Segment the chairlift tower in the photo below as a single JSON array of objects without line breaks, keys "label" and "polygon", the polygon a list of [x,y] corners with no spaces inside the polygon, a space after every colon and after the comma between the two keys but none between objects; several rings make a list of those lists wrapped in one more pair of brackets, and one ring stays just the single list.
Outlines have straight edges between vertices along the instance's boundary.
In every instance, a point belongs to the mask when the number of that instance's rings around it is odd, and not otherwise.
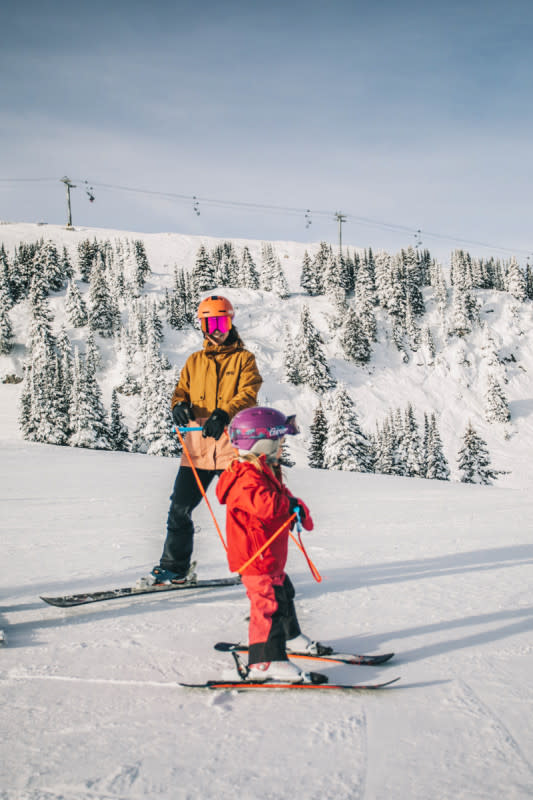
[{"label": "chairlift tower", "polygon": [[340,212],[335,212],[335,218],[338,222],[339,228],[339,253],[342,258],[342,225],[346,220],[346,216]]},{"label": "chairlift tower", "polygon": [[66,175],[60,180],[66,185],[67,201],[67,209],[68,213],[67,228],[68,229],[72,228],[72,217],[71,208],[70,189],[76,187],[70,180]]}]

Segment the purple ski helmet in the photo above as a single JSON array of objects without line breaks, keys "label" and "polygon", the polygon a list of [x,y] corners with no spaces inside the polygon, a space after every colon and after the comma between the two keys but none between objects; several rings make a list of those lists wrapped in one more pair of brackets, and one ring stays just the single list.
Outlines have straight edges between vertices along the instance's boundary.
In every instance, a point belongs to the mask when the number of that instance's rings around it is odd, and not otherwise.
[{"label": "purple ski helmet", "polygon": [[229,435],[232,445],[241,451],[266,452],[260,443],[274,442],[282,438],[286,435],[295,435],[299,433],[295,415],[286,417],[282,412],[272,408],[256,406],[240,411],[233,419],[229,427]]}]

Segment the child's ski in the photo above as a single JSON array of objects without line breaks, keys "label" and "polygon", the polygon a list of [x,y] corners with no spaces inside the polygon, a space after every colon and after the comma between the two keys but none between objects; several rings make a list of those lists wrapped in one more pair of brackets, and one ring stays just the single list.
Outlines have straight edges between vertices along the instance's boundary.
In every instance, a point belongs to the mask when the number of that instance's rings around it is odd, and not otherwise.
[{"label": "child's ski", "polygon": [[205,589],[239,585],[241,584],[240,576],[224,578],[191,581],[180,584],[159,584],[138,588],[134,586],[115,589],[54,597],[47,597],[41,596],[42,600],[51,605],[62,607],[70,607],[97,602],[160,592],[182,591],[193,589]]},{"label": "child's ski", "polygon": [[[376,666],[384,663],[390,660],[394,655],[394,653],[377,654],[370,655],[348,654],[338,653],[334,652],[328,655],[313,655],[303,652],[289,652],[288,650],[287,654],[290,658],[299,659],[306,659],[321,662],[343,663],[348,664],[366,666]],[[247,645],[235,643],[224,642],[220,642],[214,645],[215,649],[222,652],[231,652],[244,653],[248,651]]]},{"label": "child's ski", "polygon": [[216,690],[229,690],[246,691],[262,689],[263,690],[325,690],[350,691],[375,690],[383,688],[396,682],[401,679],[399,677],[381,683],[359,684],[338,684],[305,682],[299,683],[260,682],[256,682],[241,680],[211,680],[198,684],[192,684],[180,683],[180,685],[186,688],[192,688]]}]

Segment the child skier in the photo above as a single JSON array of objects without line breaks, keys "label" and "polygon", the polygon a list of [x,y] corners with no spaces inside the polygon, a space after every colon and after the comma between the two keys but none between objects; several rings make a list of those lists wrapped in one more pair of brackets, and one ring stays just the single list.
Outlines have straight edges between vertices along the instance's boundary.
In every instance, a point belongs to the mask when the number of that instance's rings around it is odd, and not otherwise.
[{"label": "child skier", "polygon": [[240,571],[251,604],[249,630],[248,680],[299,683],[307,678],[289,659],[286,651],[307,651],[310,655],[331,653],[332,649],[311,640],[301,632],[294,606],[294,589],[285,569],[288,548],[289,524],[250,564],[245,565],[294,512],[298,506],[303,528],[313,530],[313,522],[308,508],[301,500],[293,496],[282,480],[280,462],[284,437],[299,433],[294,417],[286,417],[274,408],[252,407],[239,412],[230,423],[229,436],[239,455],[221,475],[215,491],[219,501],[227,506],[226,521],[229,566],[232,571]]}]

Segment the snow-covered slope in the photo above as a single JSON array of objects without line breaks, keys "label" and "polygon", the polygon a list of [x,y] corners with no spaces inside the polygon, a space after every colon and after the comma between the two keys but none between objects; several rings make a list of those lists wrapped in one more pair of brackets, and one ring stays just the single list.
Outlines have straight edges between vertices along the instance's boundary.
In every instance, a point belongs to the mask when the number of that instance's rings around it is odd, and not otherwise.
[{"label": "snow-covered slope", "polygon": [[[297,588],[297,606],[304,631],[343,650],[396,652],[396,659],[380,669],[329,667],[330,678],[346,681],[401,676],[401,682],[378,694],[209,694],[178,688],[177,683],[232,673],[231,659],[211,649],[215,641],[245,638],[247,603],[243,588],[141,598],[62,611],[40,602],[39,594],[127,585],[159,559],[175,460],[26,443],[15,434],[16,386],[2,386],[0,429],[0,496],[3,552],[0,624],[8,639],[0,651],[0,693],[1,697],[0,800],[221,800],[282,800],[298,796],[313,799],[524,800],[533,793],[531,675],[533,669],[531,587],[533,578],[532,501],[530,491],[297,468],[289,470],[289,484],[312,507],[317,529],[304,538],[324,581],[315,584],[300,553],[292,548],[288,568]],[[204,505],[196,516],[201,528],[195,544],[200,576],[227,575],[224,553]]]},{"label": "snow-covered slope", "polygon": [[[378,315],[378,340],[369,366],[359,367],[345,360],[330,324],[333,307],[327,296],[308,298],[300,288],[301,265],[307,244],[277,241],[273,244],[288,279],[291,296],[283,301],[271,292],[223,289],[237,309],[236,321],[245,342],[255,353],[265,381],[258,401],[297,413],[304,433],[299,441],[291,442],[291,452],[298,466],[306,466],[309,428],[318,399],[313,391],[283,382],[282,359],[286,327],[296,337],[302,304],[310,305],[312,318],[326,342],[325,350],[334,376],[345,383],[355,402],[362,430],[372,434],[390,411],[412,404],[421,426],[424,413],[436,412],[453,480],[459,477],[455,459],[467,424],[470,420],[480,435],[487,441],[494,468],[508,474],[500,475],[499,486],[529,486],[531,482],[530,453],[533,441],[533,304],[517,302],[504,292],[476,291],[481,321],[487,323],[500,362],[498,368],[510,406],[512,420],[507,424],[489,424],[484,416],[489,354],[485,331],[479,326],[462,339],[448,337],[429,288],[424,290],[427,309],[424,319],[433,336],[438,354],[431,360],[422,348],[405,363],[391,340],[384,317]],[[78,228],[71,231],[61,227],[24,224],[0,225],[0,240],[11,253],[21,241],[30,242],[43,237],[67,248],[76,264],[78,244],[84,240],[142,239],[153,271],[143,292],[159,299],[172,285],[175,266],[191,270],[201,243],[210,249],[221,240],[173,234],[143,234],[97,229]],[[10,312],[15,331],[16,346],[10,356],[0,356],[0,376],[22,373],[28,330],[28,303],[20,303]],[[166,324],[162,350],[178,368],[190,352],[202,344],[196,330],[174,331]],[[120,382],[120,365],[109,342],[99,340],[104,362],[99,378],[108,407],[112,388]],[[50,306],[55,316],[55,329],[65,322],[64,291],[51,295]],[[237,252],[246,244],[257,263],[261,264],[261,242],[234,241]],[[135,423],[136,399],[121,400],[130,427]],[[71,338],[83,348],[86,332],[67,328]],[[0,385],[0,404],[7,387]]]}]

